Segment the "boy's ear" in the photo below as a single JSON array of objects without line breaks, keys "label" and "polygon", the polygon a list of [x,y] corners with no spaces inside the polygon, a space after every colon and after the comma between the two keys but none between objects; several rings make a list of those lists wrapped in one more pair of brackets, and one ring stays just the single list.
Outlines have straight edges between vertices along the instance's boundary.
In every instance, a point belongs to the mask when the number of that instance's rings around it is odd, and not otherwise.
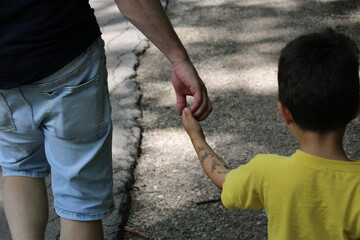
[{"label": "boy's ear", "polygon": [[282,117],[285,124],[288,125],[289,125],[294,122],[292,116],[290,112],[284,104],[280,101],[278,101],[277,104],[278,109]]}]

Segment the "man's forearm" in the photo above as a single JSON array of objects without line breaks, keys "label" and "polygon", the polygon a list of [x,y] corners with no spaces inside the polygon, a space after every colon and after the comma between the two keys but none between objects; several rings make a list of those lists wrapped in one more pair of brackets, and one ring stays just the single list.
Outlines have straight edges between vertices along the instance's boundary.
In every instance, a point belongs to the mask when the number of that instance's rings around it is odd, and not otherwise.
[{"label": "man's forearm", "polygon": [[222,188],[222,186],[225,180],[225,178],[230,169],[224,161],[220,158],[217,155],[207,143],[204,139],[196,139],[191,141],[195,149],[198,156],[200,162],[206,174],[217,187]]},{"label": "man's forearm", "polygon": [[115,0],[119,9],[125,17],[141,31],[169,60],[172,64],[188,60],[188,56],[186,51],[173,28],[159,0]]}]

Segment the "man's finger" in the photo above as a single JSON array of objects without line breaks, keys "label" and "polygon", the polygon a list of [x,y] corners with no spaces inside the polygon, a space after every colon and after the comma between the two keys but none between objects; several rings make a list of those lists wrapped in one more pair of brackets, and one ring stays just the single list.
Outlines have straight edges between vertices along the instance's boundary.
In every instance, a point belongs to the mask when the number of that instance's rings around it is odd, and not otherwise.
[{"label": "man's finger", "polygon": [[199,110],[196,114],[196,116],[194,113],[195,118],[199,121],[201,121],[205,120],[212,111],[212,107],[209,101],[204,108],[199,109]]},{"label": "man's finger", "polygon": [[186,106],[186,95],[181,95],[183,94],[176,93],[176,98],[177,102],[176,106],[177,112],[179,115],[182,115],[183,110]]},{"label": "man's finger", "polygon": [[[191,109],[192,106],[190,106],[190,109],[192,112],[194,117],[199,121],[205,120],[210,113],[211,113],[212,109],[211,103],[206,93],[204,93],[204,95],[200,100],[198,99],[197,103],[198,105],[196,106],[197,108],[194,107],[195,110]],[[193,105],[195,102],[194,100],[194,102]]]},{"label": "man's finger", "polygon": [[190,110],[193,114],[193,116],[195,112],[196,113],[201,106],[203,102],[203,97],[201,93],[200,92],[196,92],[193,97],[194,99],[194,100],[190,106],[189,107]]}]

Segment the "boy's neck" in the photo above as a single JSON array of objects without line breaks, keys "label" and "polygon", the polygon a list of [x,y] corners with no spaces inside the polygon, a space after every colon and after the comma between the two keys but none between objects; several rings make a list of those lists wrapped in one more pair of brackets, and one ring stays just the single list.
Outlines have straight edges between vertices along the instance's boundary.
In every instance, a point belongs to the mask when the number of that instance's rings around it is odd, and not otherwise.
[{"label": "boy's neck", "polygon": [[298,130],[296,137],[300,144],[300,150],[309,154],[323,158],[332,160],[345,161],[349,161],[344,150],[343,145],[343,138],[345,129],[341,130],[327,133],[320,133],[309,131]]}]

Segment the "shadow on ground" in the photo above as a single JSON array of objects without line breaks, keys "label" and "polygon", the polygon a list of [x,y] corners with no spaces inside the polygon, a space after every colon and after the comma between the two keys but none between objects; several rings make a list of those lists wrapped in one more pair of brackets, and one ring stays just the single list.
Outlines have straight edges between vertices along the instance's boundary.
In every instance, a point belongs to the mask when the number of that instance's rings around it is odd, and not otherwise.
[{"label": "shadow on ground", "polygon": [[[272,153],[289,155],[297,148],[297,144],[284,126],[277,111],[276,68],[279,52],[286,42],[303,33],[317,31],[326,27],[332,27],[351,36],[359,43],[360,37],[360,2],[355,0],[343,1],[312,1],[308,0],[280,1],[210,0],[198,1],[182,0],[169,2],[169,14],[177,30],[207,87],[213,104],[214,110],[210,117],[202,123],[208,139],[219,155],[233,167],[243,164],[259,153]],[[223,208],[220,201],[197,205],[196,203],[211,199],[218,199],[220,192],[211,185],[200,169],[189,141],[180,126],[180,118],[175,114],[174,103],[174,93],[170,84],[170,65],[152,46],[142,59],[136,80],[140,83],[143,94],[141,105],[143,112],[142,122],[144,139],[142,146],[142,152],[136,172],[136,180],[133,193],[133,202],[129,224],[144,233],[156,239],[267,239],[267,221],[264,211],[248,210],[229,211]],[[357,118],[350,126],[345,139],[345,147],[350,157],[360,158],[359,138],[360,122]],[[125,239],[143,239],[137,234],[125,233]]]}]

